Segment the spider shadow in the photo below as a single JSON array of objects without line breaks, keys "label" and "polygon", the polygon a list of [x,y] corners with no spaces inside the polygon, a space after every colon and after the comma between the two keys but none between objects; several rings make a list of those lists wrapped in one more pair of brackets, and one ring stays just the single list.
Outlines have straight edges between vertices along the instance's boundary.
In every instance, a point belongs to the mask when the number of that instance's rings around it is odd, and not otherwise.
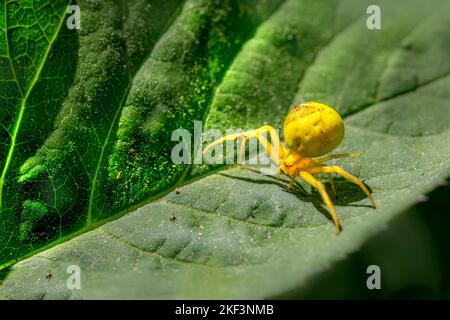
[{"label": "spider shadow", "polygon": [[[332,219],[322,200],[318,191],[311,187],[311,191],[307,191],[304,186],[300,183],[299,179],[295,180],[294,187],[289,190],[287,189],[290,178],[286,179],[283,174],[279,179],[273,176],[265,174],[257,170],[249,168],[244,169],[257,173],[265,177],[260,179],[257,178],[245,177],[235,175],[221,172],[219,174],[226,177],[257,184],[270,184],[279,186],[283,191],[291,194],[301,201],[310,202],[315,208],[318,211],[325,216],[328,220],[332,222]],[[320,179],[324,184],[332,202],[336,206],[364,207],[371,208],[373,207],[369,204],[356,204],[354,203],[368,198],[367,197],[364,192],[356,185],[340,177],[334,177],[334,182],[336,190],[337,196],[334,196],[330,183],[324,179]],[[372,193],[372,189],[367,185],[366,186]]]}]

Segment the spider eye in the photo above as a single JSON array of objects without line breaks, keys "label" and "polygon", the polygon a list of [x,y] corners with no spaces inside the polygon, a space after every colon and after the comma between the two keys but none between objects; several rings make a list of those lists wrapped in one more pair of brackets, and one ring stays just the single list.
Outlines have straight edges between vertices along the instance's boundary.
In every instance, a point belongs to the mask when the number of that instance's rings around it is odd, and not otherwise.
[{"label": "spider eye", "polygon": [[313,157],[319,156],[327,153],[336,148],[340,143],[344,136],[344,126],[341,116],[333,109],[323,104],[315,102],[307,102],[299,105],[289,112],[285,120],[284,127],[284,135],[285,141],[288,147],[306,156]]}]

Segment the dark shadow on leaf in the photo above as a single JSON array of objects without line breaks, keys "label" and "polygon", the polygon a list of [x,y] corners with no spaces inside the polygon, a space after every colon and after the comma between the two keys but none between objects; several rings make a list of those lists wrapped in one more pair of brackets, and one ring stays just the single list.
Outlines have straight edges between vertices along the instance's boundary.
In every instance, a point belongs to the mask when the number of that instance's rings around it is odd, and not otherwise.
[{"label": "dark shadow on leaf", "polygon": [[[221,172],[217,174],[222,176],[261,185],[268,184],[276,185],[285,191],[290,193],[297,197],[301,201],[305,201],[309,202],[321,213],[329,220],[333,221],[319,194],[315,189],[311,188],[309,193],[297,179],[294,187],[290,190],[287,189],[289,181],[283,176],[278,179],[274,176],[264,174],[254,169],[244,168],[247,170],[257,173],[261,175],[261,179],[249,177],[250,176],[242,176]],[[352,204],[367,198],[363,191],[356,185],[341,178],[335,177],[334,182],[336,188],[337,196],[335,197],[332,192],[331,184],[322,180],[332,201],[335,206],[341,206],[364,207],[371,208],[371,204]],[[370,192],[372,190],[367,186]]]}]

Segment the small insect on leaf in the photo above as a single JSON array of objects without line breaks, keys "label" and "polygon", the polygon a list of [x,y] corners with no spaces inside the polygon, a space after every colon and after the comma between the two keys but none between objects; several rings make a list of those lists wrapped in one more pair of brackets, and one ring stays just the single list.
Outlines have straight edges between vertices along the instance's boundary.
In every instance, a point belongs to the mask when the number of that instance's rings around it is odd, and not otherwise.
[{"label": "small insect on leaf", "polygon": [[176,194],[180,194],[180,192],[179,188],[176,188],[175,191]]},{"label": "small insect on leaf", "polygon": [[49,270],[45,273],[45,277],[47,280],[51,280],[53,277],[53,275],[51,271]]},{"label": "small insect on leaf", "polygon": [[172,213],[171,217],[169,219],[171,222],[175,222],[177,219],[174,213]]}]

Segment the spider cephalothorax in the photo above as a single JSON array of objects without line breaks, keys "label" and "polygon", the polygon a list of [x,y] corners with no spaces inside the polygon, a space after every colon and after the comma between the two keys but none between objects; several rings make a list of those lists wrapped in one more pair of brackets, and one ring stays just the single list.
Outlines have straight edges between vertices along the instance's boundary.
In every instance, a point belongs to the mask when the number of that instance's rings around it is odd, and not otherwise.
[{"label": "spider cephalothorax", "polygon": [[[336,148],[341,142],[344,137],[345,128],[341,117],[334,109],[321,103],[313,102],[306,102],[298,105],[288,113],[284,123],[284,132],[285,146],[281,143],[274,128],[267,125],[255,130],[245,132],[241,134],[228,135],[214,141],[205,148],[204,153],[214,146],[228,140],[242,139],[239,157],[241,164],[245,151],[245,141],[253,137],[258,139],[274,163],[278,166],[277,175],[282,172],[291,178],[291,182],[287,188],[291,188],[296,178],[299,177],[317,189],[329,211],[335,225],[338,235],[340,231],[340,224],[332,202],[322,182],[316,179],[313,175],[318,174],[327,174],[334,196],[336,193],[333,178],[333,173],[337,174],[359,186],[371,201],[373,207],[376,207],[374,200],[365,185],[357,178],[338,166],[326,166],[325,162],[335,158],[359,156],[360,154],[349,153],[332,155],[321,157]],[[270,143],[262,133],[268,133],[271,139]]]}]

